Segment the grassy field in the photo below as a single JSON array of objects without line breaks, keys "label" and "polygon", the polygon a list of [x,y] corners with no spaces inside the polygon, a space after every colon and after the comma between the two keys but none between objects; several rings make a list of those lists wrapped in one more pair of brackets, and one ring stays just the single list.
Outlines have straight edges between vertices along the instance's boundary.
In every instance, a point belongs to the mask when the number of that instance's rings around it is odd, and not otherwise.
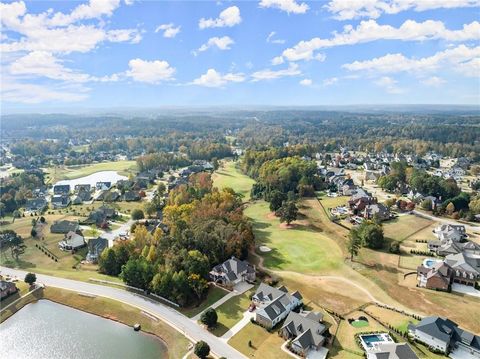
[{"label": "grassy field", "polygon": [[[270,333],[260,326],[249,323],[240,331],[229,340],[227,343],[248,357],[264,359],[287,359],[292,357],[282,351],[281,347],[284,341],[277,333]],[[247,345],[251,340],[251,346]]]},{"label": "grassy field", "polygon": [[246,202],[250,200],[250,194],[251,188],[255,181],[249,177],[241,173],[239,169],[236,167],[237,163],[232,161],[224,161],[220,169],[215,172],[213,176],[214,186],[220,188],[230,187],[243,196],[243,200]]},{"label": "grassy field", "polygon": [[134,173],[136,170],[136,161],[112,161],[110,162],[104,162],[86,165],[84,166],[56,167],[45,168],[44,171],[46,175],[45,179],[47,183],[55,183],[60,180],[70,179],[74,179],[90,175],[96,172],[103,171],[117,171],[119,174],[128,176],[130,173]]},{"label": "grassy field", "polygon": [[[335,270],[342,265],[342,254],[340,249],[336,243],[328,237],[324,236],[319,229],[314,227],[307,221],[301,219],[294,222],[292,228],[286,228],[280,225],[279,219],[270,212],[267,201],[257,201],[249,206],[245,211],[245,215],[249,217],[252,221],[256,240],[256,244],[266,245],[272,250],[266,253],[261,253],[264,259],[264,265],[269,268],[277,270],[289,270],[304,273],[316,273],[323,271]],[[301,213],[309,210],[308,204],[304,203],[300,208]]]},{"label": "grassy field", "polygon": [[185,308],[181,308],[180,311],[185,315],[191,318],[195,316],[203,311],[222,298],[230,292],[223,289],[213,285],[211,285],[206,299],[201,303],[197,306]]},{"label": "grassy field", "polygon": [[401,241],[406,239],[425,228],[430,226],[433,222],[427,219],[413,215],[402,215],[397,218],[387,222],[383,223],[384,234],[386,238],[390,238],[394,240]]},{"label": "grassy field", "polygon": [[398,312],[376,306],[377,305],[371,305],[364,309],[368,313],[376,317],[382,318],[382,321],[394,327],[403,332],[406,332],[409,324],[417,324],[418,320]]},{"label": "grassy field", "polygon": [[216,310],[218,317],[217,327],[211,332],[217,336],[221,336],[224,334],[232,327],[243,317],[243,313],[247,310],[251,302],[250,297],[254,292],[256,290],[252,289],[240,295],[236,296],[230,299],[218,307]]}]

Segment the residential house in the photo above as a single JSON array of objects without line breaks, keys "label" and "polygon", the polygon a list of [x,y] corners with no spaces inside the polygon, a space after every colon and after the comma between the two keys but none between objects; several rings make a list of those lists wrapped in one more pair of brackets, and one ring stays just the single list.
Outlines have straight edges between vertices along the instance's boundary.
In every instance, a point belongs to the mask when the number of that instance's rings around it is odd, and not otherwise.
[{"label": "residential house", "polygon": [[451,240],[455,242],[459,242],[464,241],[467,237],[465,226],[461,225],[446,224],[442,224],[437,227],[433,230],[434,235],[440,240]]},{"label": "residential house", "polygon": [[91,192],[91,185],[89,184],[78,184],[74,186],[74,191],[78,193],[79,192],[83,191],[87,192]]},{"label": "residential house", "polygon": [[378,219],[382,221],[384,221],[390,219],[390,212],[388,208],[384,205],[380,203],[373,203],[375,204],[370,204],[366,205],[363,214],[364,218],[369,219]]},{"label": "residential house", "polygon": [[70,250],[76,250],[82,248],[86,246],[85,238],[81,235],[76,233],[76,232],[71,231],[66,234],[64,239],[60,242],[58,244],[60,249],[65,251]]},{"label": "residential house", "polygon": [[417,325],[410,324],[408,327],[409,333],[414,339],[425,344],[432,350],[437,350],[449,355],[451,358],[480,359],[480,336],[471,333],[459,328],[457,324],[449,319],[436,316],[423,318]]},{"label": "residential house", "polygon": [[321,313],[311,312],[306,312],[298,313],[291,311],[288,315],[280,331],[280,335],[287,340],[291,340],[290,350],[296,354],[306,358],[310,351],[316,351],[320,350],[326,339],[324,335],[327,327],[321,323],[323,316]]},{"label": "residential house", "polygon": [[123,198],[124,200],[129,202],[132,201],[138,201],[140,200],[140,196],[138,192],[136,191],[128,191],[124,193]]},{"label": "residential house", "polygon": [[370,193],[366,192],[363,188],[358,188],[355,193],[351,196],[348,202],[348,205],[354,214],[358,214],[362,211],[364,211],[367,205],[369,205],[377,203],[377,202],[376,198],[372,197]]},{"label": "residential house", "polygon": [[98,181],[100,182],[96,182],[96,186],[95,186],[97,191],[106,191],[110,189],[112,185],[112,183],[110,182],[106,182]]},{"label": "residential house", "polygon": [[480,280],[480,256],[476,255],[470,255],[466,253],[462,252],[463,253],[451,254],[446,256],[444,262],[449,265],[452,269],[454,274],[453,281],[457,283],[471,286],[475,286],[475,283]]},{"label": "residential house", "polygon": [[59,233],[66,234],[70,232],[77,232],[79,229],[79,223],[76,221],[63,220],[59,221],[55,221],[51,226],[50,229],[51,233]]},{"label": "residential house", "polygon": [[3,280],[0,280],[0,299],[6,298],[7,297],[12,294],[16,293],[18,290],[15,283]]},{"label": "residential house", "polygon": [[256,275],[255,271],[255,267],[246,261],[242,261],[234,257],[233,257],[220,264],[216,266],[209,272],[210,280],[216,283],[227,286],[232,287],[237,284],[244,281],[255,281]]},{"label": "residential house", "polygon": [[433,240],[428,242],[428,249],[433,252],[440,256],[446,256],[451,254],[455,254],[459,253],[464,252],[471,255],[480,255],[480,245],[476,243],[471,241],[461,242],[457,242],[450,239],[445,239],[443,240]]},{"label": "residential house", "polygon": [[443,262],[437,262],[431,267],[426,267],[422,265],[417,268],[417,282],[419,287],[423,287],[428,289],[446,291],[450,291],[453,280],[454,272],[451,267],[447,264]]},{"label": "residential house", "polygon": [[100,237],[96,238],[93,238],[89,240],[88,245],[88,252],[86,258],[87,262],[94,263],[98,262],[98,259],[105,248],[106,249],[108,246],[108,240],[104,238]]},{"label": "residential house", "polygon": [[285,318],[294,309],[302,305],[303,301],[301,294],[297,291],[289,294],[287,288],[283,286],[276,288],[270,286],[262,283],[252,297],[253,302],[260,308],[256,310],[255,319],[259,324],[267,328],[272,328]]},{"label": "residential house", "polygon": [[75,195],[72,201],[72,204],[76,205],[78,204],[82,204],[91,200],[92,198],[91,191],[81,190],[79,192],[78,190],[76,197]]},{"label": "residential house", "polygon": [[70,191],[70,185],[56,185],[53,187],[54,195],[68,195]]},{"label": "residential house", "polygon": [[47,202],[45,198],[41,197],[38,198],[28,199],[26,203],[25,208],[26,211],[35,212],[40,212],[44,210],[47,206]]},{"label": "residential house", "polygon": [[67,208],[70,203],[70,199],[68,195],[62,195],[56,195],[52,196],[51,200],[51,204],[54,209],[63,208]]},{"label": "residential house", "polygon": [[418,359],[418,357],[412,349],[407,343],[399,343],[383,342],[379,342],[368,351],[367,355],[367,359]]}]

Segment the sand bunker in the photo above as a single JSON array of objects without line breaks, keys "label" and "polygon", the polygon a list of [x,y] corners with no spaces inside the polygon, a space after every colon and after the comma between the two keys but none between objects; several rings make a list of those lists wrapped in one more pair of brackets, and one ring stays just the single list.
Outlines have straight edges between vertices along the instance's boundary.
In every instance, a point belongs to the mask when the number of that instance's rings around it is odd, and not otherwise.
[{"label": "sand bunker", "polygon": [[261,246],[260,245],[259,250],[264,253],[266,252],[270,252],[271,250],[269,247],[265,246]]}]

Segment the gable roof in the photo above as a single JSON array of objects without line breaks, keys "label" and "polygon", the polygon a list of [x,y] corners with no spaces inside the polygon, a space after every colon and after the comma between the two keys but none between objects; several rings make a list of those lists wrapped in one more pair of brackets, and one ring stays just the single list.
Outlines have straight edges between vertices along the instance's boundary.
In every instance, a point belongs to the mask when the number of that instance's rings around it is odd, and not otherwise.
[{"label": "gable roof", "polygon": [[418,357],[415,353],[407,343],[401,343],[379,342],[371,351],[374,358],[379,359],[418,359]]},{"label": "gable roof", "polygon": [[449,343],[454,332],[454,328],[458,325],[449,319],[436,316],[432,316],[423,318],[415,327],[415,329],[425,333],[435,338],[444,342]]},{"label": "gable roof", "polygon": [[322,335],[327,328],[316,319],[322,316],[318,313],[311,312],[303,314],[301,314],[294,312],[290,312],[286,319],[282,328],[287,330],[291,336],[296,337],[293,341],[298,343],[303,349],[308,349],[311,345],[316,347],[322,344],[325,339],[326,338]]}]

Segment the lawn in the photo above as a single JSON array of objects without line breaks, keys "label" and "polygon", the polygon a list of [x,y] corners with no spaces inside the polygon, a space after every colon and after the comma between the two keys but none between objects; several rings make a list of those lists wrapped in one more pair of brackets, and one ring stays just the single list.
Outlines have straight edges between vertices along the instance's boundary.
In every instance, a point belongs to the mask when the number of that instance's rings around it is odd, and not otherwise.
[{"label": "lawn", "polygon": [[211,285],[207,296],[205,300],[197,306],[185,308],[181,308],[180,311],[185,315],[191,318],[195,316],[203,311],[222,298],[230,292],[225,290],[214,285]]},{"label": "lawn", "polygon": [[218,317],[217,327],[211,332],[217,336],[221,336],[227,332],[231,328],[243,317],[243,313],[247,310],[251,302],[250,296],[255,292],[255,289],[252,289],[242,294],[237,296],[230,299],[218,307],[216,310]]},{"label": "lawn", "polygon": [[[272,251],[260,254],[264,257],[264,265],[269,268],[276,270],[288,270],[303,273],[315,274],[321,271],[328,271],[337,269],[341,266],[343,261],[341,249],[333,240],[322,234],[321,229],[312,225],[306,220],[301,219],[295,222],[293,228],[286,228],[280,225],[279,219],[270,212],[267,201],[257,201],[249,206],[245,211],[245,215],[252,220],[255,237],[257,245],[267,245]],[[303,202],[300,211],[307,211],[311,208]]]},{"label": "lawn", "polygon": [[240,194],[243,196],[243,200],[246,202],[250,200],[250,194],[252,186],[255,182],[254,180],[246,175],[241,173],[240,171],[236,166],[237,162],[230,161],[226,161],[222,163],[222,167],[215,172],[213,176],[214,186],[220,188],[230,187],[235,190],[235,192]]},{"label": "lawn", "polygon": [[136,171],[136,161],[112,161],[108,162],[103,162],[91,164],[83,166],[54,167],[45,168],[46,176],[46,183],[55,183],[60,180],[69,179],[74,179],[90,175],[96,172],[105,171],[116,171],[122,175],[128,175]]},{"label": "lawn", "polygon": [[[281,350],[281,346],[285,342],[276,332],[270,333],[260,326],[249,323],[230,339],[227,343],[248,357],[251,357],[265,359],[287,359],[292,357]],[[251,341],[251,346],[249,346],[249,341]]]},{"label": "lawn", "polygon": [[383,224],[384,234],[386,238],[390,238],[398,241],[402,241],[429,226],[433,223],[431,220],[420,217],[413,215],[402,215],[395,219],[388,221]]},{"label": "lawn", "polygon": [[404,314],[384,308],[379,307],[375,305],[371,305],[365,308],[365,310],[368,313],[378,318],[383,322],[392,326],[403,332],[407,332],[407,328],[410,323],[417,324],[418,320]]},{"label": "lawn", "polygon": [[154,320],[141,313],[141,310],[136,308],[111,299],[100,297],[88,297],[79,295],[75,292],[49,287],[44,290],[43,298],[62,304],[110,319],[118,321],[132,327],[136,323],[140,324],[143,332],[154,334],[159,337],[166,343],[169,353],[169,357],[178,358],[182,357],[188,350],[189,342],[186,337],[161,320]]}]

